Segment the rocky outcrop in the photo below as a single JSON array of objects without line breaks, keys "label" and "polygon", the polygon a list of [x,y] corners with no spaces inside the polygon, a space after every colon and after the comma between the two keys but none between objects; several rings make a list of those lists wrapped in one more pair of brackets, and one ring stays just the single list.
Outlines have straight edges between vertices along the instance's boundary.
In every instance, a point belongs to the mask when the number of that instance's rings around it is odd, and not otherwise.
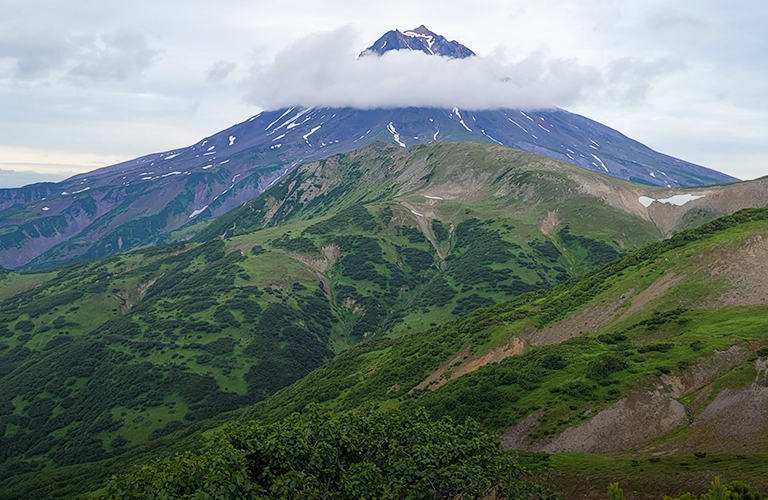
[{"label": "rocky outcrop", "polygon": [[[680,375],[664,375],[657,380],[654,391],[630,391],[626,397],[597,412],[593,417],[577,426],[569,428],[554,437],[531,443],[530,436],[538,426],[539,414],[534,413],[511,428],[501,437],[505,447],[554,453],[565,452],[605,453],[627,452],[639,449],[648,454],[664,454],[678,451],[683,445],[687,450],[699,449],[704,441],[695,436],[717,434],[720,438],[712,441],[712,451],[738,451],[744,444],[753,440],[768,424],[764,418],[768,404],[768,387],[764,386],[764,375],[760,385],[740,389],[724,390],[696,416],[692,417],[684,404],[679,399],[704,388],[719,376],[745,361],[754,352],[749,346],[736,345],[703,359],[697,365]],[[669,445],[642,446],[686,425],[691,427],[687,435]],[[731,417],[735,408],[741,408],[743,415],[735,419]],[[723,434],[731,434],[731,440],[722,439]],[[745,433],[743,429],[755,429]]]}]

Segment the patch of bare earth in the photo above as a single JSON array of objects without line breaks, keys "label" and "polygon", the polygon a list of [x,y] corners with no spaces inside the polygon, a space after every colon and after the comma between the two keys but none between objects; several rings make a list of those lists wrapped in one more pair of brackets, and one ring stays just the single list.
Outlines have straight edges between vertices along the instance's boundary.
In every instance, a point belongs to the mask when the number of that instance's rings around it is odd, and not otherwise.
[{"label": "patch of bare earth", "polygon": [[562,222],[559,216],[559,212],[557,211],[550,211],[543,217],[539,221],[539,228],[541,232],[547,235],[551,235],[555,234],[555,233],[562,223]]},{"label": "patch of bare earth", "polygon": [[768,376],[768,360],[756,360],[757,375],[753,382],[743,387],[724,387],[712,397],[716,390],[711,384],[704,387],[688,406],[690,424],[685,436],[673,439],[660,444],[649,446],[639,451],[656,455],[676,453],[690,454],[696,451],[703,451],[709,453],[738,452],[753,452],[764,451],[768,445]]},{"label": "patch of bare earth", "polygon": [[132,307],[133,303],[128,292],[124,290],[115,293],[115,296],[120,299],[121,303],[119,308],[122,315],[123,314]]},{"label": "patch of bare earth", "polygon": [[648,304],[663,294],[672,287],[676,285],[683,279],[684,275],[677,275],[675,271],[670,270],[660,278],[653,282],[650,286],[631,298],[631,303],[627,310],[618,320],[623,320],[630,316],[634,313],[644,308]]},{"label": "patch of bare earth", "polygon": [[743,240],[737,249],[721,256],[711,267],[711,275],[725,278],[733,285],[732,289],[723,294],[710,305],[715,306],[720,305],[729,306],[764,305],[768,303],[768,237],[756,234]]},{"label": "patch of bare earth", "polygon": [[[502,437],[504,446],[552,453],[565,452],[604,453],[635,452],[654,455],[676,453],[680,447],[679,443],[671,447],[669,443],[641,448],[644,444],[659,438],[684,425],[694,426],[701,420],[703,426],[708,425],[700,417],[691,424],[690,417],[685,406],[677,399],[702,389],[716,378],[746,360],[753,352],[751,348],[741,345],[736,345],[726,350],[717,352],[712,356],[701,360],[693,367],[680,375],[665,375],[657,379],[653,391],[630,391],[627,397],[612,404],[578,426],[569,428],[553,438],[531,443],[529,436],[538,426],[538,418],[527,417],[508,430]],[[720,444],[732,451],[742,445],[733,440],[719,439]],[[765,401],[758,403],[768,405],[768,396]],[[689,437],[683,435],[684,442]]]},{"label": "patch of bare earth", "polygon": [[560,343],[577,336],[598,331],[605,325],[611,322],[616,310],[622,303],[618,302],[605,303],[589,307],[579,314],[573,315],[567,319],[539,330],[530,329],[521,334],[532,346],[540,346]]},{"label": "patch of bare earth", "polygon": [[314,257],[310,255],[293,252],[289,252],[289,255],[293,258],[301,262],[310,267],[316,271],[320,273],[324,273],[328,268],[329,264],[328,260]]},{"label": "patch of bare earth", "polygon": [[450,381],[467,374],[471,373],[488,364],[493,363],[497,363],[508,357],[523,354],[526,346],[525,342],[517,337],[513,337],[508,342],[489,351],[481,355],[467,359],[470,352],[470,346],[466,347],[453,358],[445,363],[429,374],[427,378],[418,385],[415,389],[422,389],[427,388],[431,390],[435,390]]},{"label": "patch of bare earth", "polygon": [[162,277],[165,274],[161,274],[161,275],[151,279],[145,283],[139,285],[137,289],[137,291],[139,298],[143,297],[150,287],[156,283],[158,279]]},{"label": "patch of bare earth", "polygon": [[331,300],[330,292],[331,288],[330,280],[326,277],[326,272],[331,269],[340,256],[340,248],[336,245],[329,245],[322,247],[321,252],[325,258],[317,258],[310,255],[293,252],[288,253],[289,256],[315,270],[318,277],[325,285],[326,297]]},{"label": "patch of bare earth", "polygon": [[431,372],[424,381],[417,385],[415,389],[424,389],[439,381],[450,368],[458,363],[461,363],[469,354],[471,349],[471,345],[467,345],[467,346],[454,356],[454,357],[443,363],[436,369]]},{"label": "patch of bare earth", "polygon": [[265,225],[269,223],[269,222],[274,216],[281,207],[283,203],[282,201],[275,202],[272,200],[269,201],[273,201],[273,204],[268,209],[264,216],[264,220],[263,224]]},{"label": "patch of bare earth", "polygon": [[407,209],[413,215],[419,229],[430,243],[435,250],[440,260],[445,259],[446,253],[437,242],[435,237],[430,228],[430,219],[435,217],[430,206],[415,206],[410,203],[401,200],[398,203]]}]

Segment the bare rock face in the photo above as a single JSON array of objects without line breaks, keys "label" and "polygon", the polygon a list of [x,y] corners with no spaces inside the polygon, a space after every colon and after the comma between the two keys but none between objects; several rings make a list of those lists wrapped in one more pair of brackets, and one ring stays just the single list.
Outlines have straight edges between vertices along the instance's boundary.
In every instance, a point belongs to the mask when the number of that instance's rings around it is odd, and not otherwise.
[{"label": "bare rock face", "polygon": [[756,374],[754,381],[743,387],[724,387],[715,395],[715,388],[707,385],[698,393],[689,406],[690,425],[683,438],[675,438],[665,442],[646,447],[642,452],[652,454],[685,453],[689,454],[695,451],[703,451],[709,453],[738,452],[754,452],[763,451],[768,445],[768,382],[768,359],[760,359],[755,362]]},{"label": "bare rock face", "polygon": [[423,52],[430,55],[435,55],[453,58],[463,58],[476,55],[470,49],[456,41],[448,41],[444,36],[437,35],[422,25],[417,28],[401,32],[397,30],[392,30],[386,33],[371,46],[361,53],[360,56],[381,55],[392,50],[414,50]]},{"label": "bare rock face", "polygon": [[630,393],[628,397],[610,406],[582,425],[566,430],[541,449],[551,453],[571,451],[578,451],[590,453],[607,453],[630,449],[640,444],[668,433],[686,422],[686,414],[684,405],[669,397],[658,393]]},{"label": "bare rock face", "polygon": [[[768,385],[763,374],[754,384],[742,389],[725,389],[697,415],[691,416],[689,409],[677,399],[707,387],[714,379],[747,359],[752,353],[752,349],[736,345],[701,361],[682,376],[662,376],[654,391],[632,391],[623,399],[612,404],[578,426],[569,428],[553,438],[532,443],[528,437],[537,429],[540,415],[535,413],[515,425],[502,436],[504,447],[558,453],[563,452],[612,453],[636,450],[649,454],[667,454],[683,450],[740,451],[746,443],[756,443],[749,448],[763,449],[768,424],[764,417],[768,408]],[[642,446],[684,425],[690,425],[690,430],[684,437],[660,445]],[[708,435],[719,436],[706,446]]]}]

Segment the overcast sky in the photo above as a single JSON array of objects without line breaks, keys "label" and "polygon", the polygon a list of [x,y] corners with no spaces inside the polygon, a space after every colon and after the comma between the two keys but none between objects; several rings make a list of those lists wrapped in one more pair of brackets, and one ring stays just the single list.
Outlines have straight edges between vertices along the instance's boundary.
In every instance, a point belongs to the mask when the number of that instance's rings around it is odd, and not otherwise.
[{"label": "overcast sky", "polygon": [[[558,106],[597,120],[657,150],[746,180],[768,174],[768,3],[763,0],[642,0],[513,0],[360,2],[348,0],[221,0],[217,2],[182,1],[0,0],[0,187],[56,179],[150,153],[185,146],[266,109],[295,103],[368,106],[421,105],[474,108],[505,106]],[[404,52],[365,62],[354,57],[389,29],[409,30],[421,24],[470,48],[479,56],[471,61],[448,61]],[[499,85],[502,77],[512,84]]]}]

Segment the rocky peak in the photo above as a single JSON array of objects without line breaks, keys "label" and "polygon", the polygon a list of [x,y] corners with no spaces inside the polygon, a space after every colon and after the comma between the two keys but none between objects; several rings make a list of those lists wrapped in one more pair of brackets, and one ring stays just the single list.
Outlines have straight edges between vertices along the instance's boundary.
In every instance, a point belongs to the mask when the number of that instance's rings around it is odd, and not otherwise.
[{"label": "rocky peak", "polygon": [[401,32],[397,30],[388,31],[371,46],[361,53],[360,56],[375,55],[381,56],[386,52],[394,50],[416,50],[431,55],[435,55],[453,58],[463,58],[475,55],[470,49],[456,41],[449,41],[444,37],[431,31],[423,25],[414,29]]}]

